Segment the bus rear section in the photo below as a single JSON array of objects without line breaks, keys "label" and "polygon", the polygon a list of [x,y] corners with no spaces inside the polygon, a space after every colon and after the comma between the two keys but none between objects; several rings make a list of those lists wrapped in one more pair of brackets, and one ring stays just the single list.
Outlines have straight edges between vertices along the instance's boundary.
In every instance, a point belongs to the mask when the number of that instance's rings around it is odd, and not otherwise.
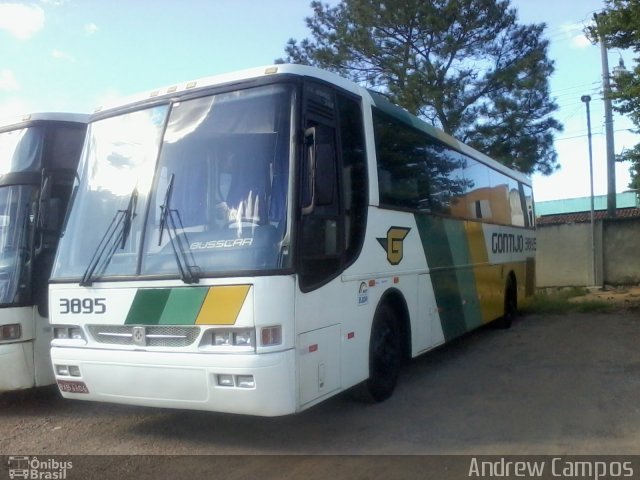
[{"label": "bus rear section", "polygon": [[64,217],[68,203],[85,134],[88,116],[78,114],[34,113],[0,127],[0,392],[50,384],[55,382],[50,363],[51,328],[48,323],[47,285]]}]

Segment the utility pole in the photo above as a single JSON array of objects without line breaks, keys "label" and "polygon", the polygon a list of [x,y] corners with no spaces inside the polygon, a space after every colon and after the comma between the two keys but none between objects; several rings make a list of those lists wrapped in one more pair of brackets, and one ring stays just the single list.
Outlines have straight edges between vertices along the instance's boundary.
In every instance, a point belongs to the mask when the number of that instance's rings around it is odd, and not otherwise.
[{"label": "utility pole", "polygon": [[612,218],[616,216],[616,190],[615,167],[615,154],[613,124],[611,94],[610,75],[609,71],[607,46],[605,37],[601,35],[598,20],[598,15],[594,13],[594,20],[598,29],[598,37],[600,42],[603,85],[603,94],[605,114],[606,157],[607,161],[607,213],[608,217]]},{"label": "utility pole", "polygon": [[588,95],[583,95],[580,100],[585,103],[587,116],[588,142],[589,161],[590,183],[590,228],[592,275],[592,285],[595,286],[597,281],[596,268],[595,228],[594,213],[594,194],[593,171],[592,139],[591,123],[590,116],[590,105],[591,97]]}]

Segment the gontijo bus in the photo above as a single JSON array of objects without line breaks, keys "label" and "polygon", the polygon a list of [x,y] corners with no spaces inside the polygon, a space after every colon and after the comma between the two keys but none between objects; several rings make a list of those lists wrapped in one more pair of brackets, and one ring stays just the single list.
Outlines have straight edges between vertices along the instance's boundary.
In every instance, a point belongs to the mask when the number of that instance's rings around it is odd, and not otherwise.
[{"label": "gontijo bus", "polygon": [[55,382],[50,360],[51,329],[47,317],[47,285],[64,216],[70,195],[85,134],[88,115],[61,113],[34,113],[0,124],[0,392],[50,384]]},{"label": "gontijo bus", "polygon": [[535,236],[530,180],[433,128],[378,95],[333,74],[306,66],[278,65],[200,80],[159,90],[94,114],[90,123],[75,198],[57,256],[50,286],[50,305],[54,334],[52,357],[58,385],[66,398],[272,416],[300,411],[358,383],[373,400],[385,400],[394,390],[402,358],[415,356],[494,319],[507,324],[521,299],[533,291]]}]

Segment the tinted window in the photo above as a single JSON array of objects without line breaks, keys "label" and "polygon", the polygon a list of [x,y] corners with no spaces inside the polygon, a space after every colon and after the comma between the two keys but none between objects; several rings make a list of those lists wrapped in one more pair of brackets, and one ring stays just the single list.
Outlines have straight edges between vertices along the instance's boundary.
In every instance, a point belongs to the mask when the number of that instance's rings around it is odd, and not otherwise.
[{"label": "tinted window", "polygon": [[465,156],[441,143],[426,134],[408,126],[391,117],[374,110],[374,128],[378,167],[380,205],[404,208],[412,210],[450,214],[460,208],[460,200],[465,190],[464,170],[469,159]]},{"label": "tinted window", "polygon": [[77,165],[85,137],[86,126],[82,125],[80,126],[68,125],[66,126],[55,127],[51,129],[50,140],[50,147],[47,153],[50,168],[76,170]]},{"label": "tinted window", "polygon": [[531,227],[535,227],[535,214],[533,197],[533,193],[531,187],[521,184],[522,188],[523,203],[525,210],[524,214],[526,226]]},{"label": "tinted window", "polygon": [[425,133],[374,109],[373,116],[378,169],[380,205],[389,207],[442,214],[464,219],[477,219],[508,225],[525,226],[525,216],[517,181],[454,149]]},{"label": "tinted window", "polygon": [[426,160],[426,151],[424,138],[418,131],[410,128],[390,117],[382,114],[374,110],[374,127],[376,150],[377,156],[380,204],[387,206],[429,211],[430,207],[429,196],[429,172]]},{"label": "tinted window", "polygon": [[346,244],[347,263],[351,262],[359,252],[364,239],[368,198],[368,190],[365,147],[364,142],[364,132],[361,109],[359,103],[353,100],[338,95],[340,134],[340,142],[342,157],[343,194],[344,204],[346,234],[345,238]]}]

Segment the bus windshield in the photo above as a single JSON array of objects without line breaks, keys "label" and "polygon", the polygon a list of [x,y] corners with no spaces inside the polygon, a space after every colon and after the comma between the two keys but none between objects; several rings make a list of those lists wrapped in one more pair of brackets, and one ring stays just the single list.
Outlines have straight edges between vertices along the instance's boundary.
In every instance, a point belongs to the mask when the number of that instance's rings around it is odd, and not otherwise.
[{"label": "bus windshield", "polygon": [[0,187],[0,305],[19,304],[29,301],[25,296],[29,293],[28,282],[26,264],[29,260],[28,252],[30,251],[29,227],[34,220],[33,212],[36,202],[37,189],[33,186],[21,186],[16,185]]},{"label": "bus windshield", "polygon": [[231,272],[271,270],[289,266],[283,240],[286,236],[292,115],[294,88],[288,85],[269,85],[191,99],[126,113],[90,124],[77,194],[61,244],[53,275],[58,278],[82,278],[82,283],[89,284],[98,278],[147,275],[179,276],[188,284],[202,276],[214,276]]}]

